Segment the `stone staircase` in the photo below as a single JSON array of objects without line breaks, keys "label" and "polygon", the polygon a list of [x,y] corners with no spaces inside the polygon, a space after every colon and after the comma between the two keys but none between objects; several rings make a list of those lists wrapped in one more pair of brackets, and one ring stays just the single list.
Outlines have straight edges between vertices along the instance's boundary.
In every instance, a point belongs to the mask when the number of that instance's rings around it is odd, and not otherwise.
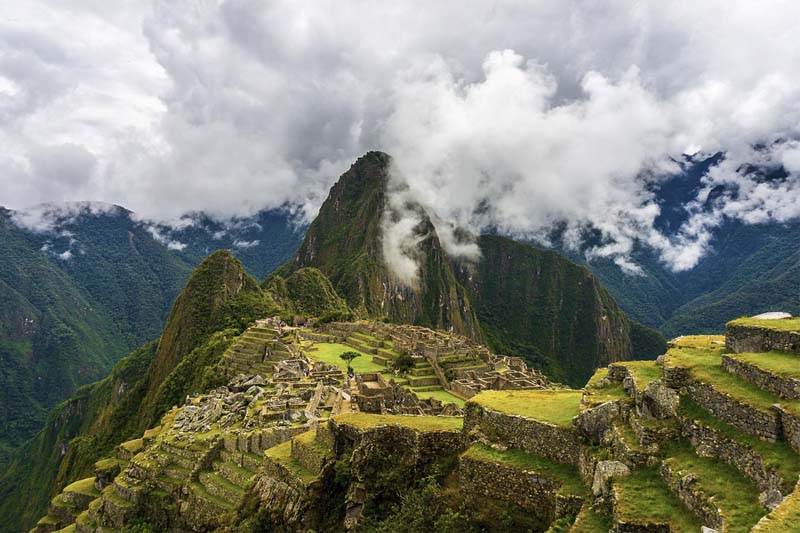
[{"label": "stone staircase", "polygon": [[222,364],[229,378],[239,374],[258,374],[264,376],[272,374],[274,364],[279,361],[294,358],[295,354],[291,348],[281,340],[278,331],[272,328],[260,326],[254,326],[246,330],[223,355]]}]

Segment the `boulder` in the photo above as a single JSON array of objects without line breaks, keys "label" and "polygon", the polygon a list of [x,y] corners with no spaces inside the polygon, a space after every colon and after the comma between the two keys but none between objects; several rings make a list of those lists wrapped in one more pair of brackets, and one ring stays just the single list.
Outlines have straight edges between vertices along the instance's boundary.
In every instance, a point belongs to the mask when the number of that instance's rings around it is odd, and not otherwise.
[{"label": "boulder", "polygon": [[599,461],[596,466],[592,485],[592,491],[595,496],[607,495],[610,488],[609,481],[614,477],[622,477],[630,474],[630,470],[624,463],[617,461]]},{"label": "boulder", "polygon": [[643,415],[658,419],[664,419],[676,416],[679,402],[679,398],[676,391],[666,386],[661,379],[648,384],[642,396],[641,410]]}]

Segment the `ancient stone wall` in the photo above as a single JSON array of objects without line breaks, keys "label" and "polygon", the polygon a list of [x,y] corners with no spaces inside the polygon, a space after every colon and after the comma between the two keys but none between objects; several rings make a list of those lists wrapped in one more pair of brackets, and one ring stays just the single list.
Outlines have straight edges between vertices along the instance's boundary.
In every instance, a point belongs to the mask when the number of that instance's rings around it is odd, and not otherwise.
[{"label": "ancient stone wall", "polygon": [[742,403],[704,383],[694,382],[690,387],[692,399],[716,417],[751,435],[759,437],[773,442],[779,439],[781,435],[781,413],[774,410],[767,412],[756,409],[749,405]]},{"label": "ancient stone wall", "polygon": [[577,464],[580,456],[580,444],[577,431],[570,427],[563,427],[529,418],[497,412],[473,403],[467,403],[465,409],[464,428],[465,434],[478,433],[493,442],[501,443],[506,446],[517,448],[532,454],[541,456],[557,462],[573,464]]},{"label": "ancient stone wall", "polygon": [[800,332],[788,331],[781,331],[769,328],[737,325],[727,325],[726,330],[726,349],[734,353],[751,352],[760,353],[774,350],[786,352],[800,353]]},{"label": "ancient stone wall", "polygon": [[505,465],[476,459],[467,456],[460,459],[459,468],[459,487],[464,492],[470,494],[508,501],[533,512],[541,516],[545,524],[549,524],[558,518],[569,515],[573,516],[579,512],[583,502],[581,498],[558,495],[561,485],[559,480]]},{"label": "ancient stone wall", "polygon": [[794,479],[788,482],[783,480],[777,472],[767,467],[761,457],[751,449],[736,441],[727,437],[713,429],[684,418],[681,422],[681,429],[683,434],[692,444],[698,455],[706,457],[717,457],[730,464],[755,481],[761,491],[775,489],[785,494],[792,490]]},{"label": "ancient stone wall", "polygon": [[794,412],[789,411],[783,407],[779,407],[778,409],[779,413],[780,411],[784,437],[795,452],[800,453],[800,416]]},{"label": "ancient stone wall", "polygon": [[707,495],[702,492],[697,485],[697,480],[695,476],[691,474],[683,476],[671,469],[668,464],[664,462],[661,466],[661,474],[667,484],[682,502],[696,515],[701,518],[706,525],[711,527],[716,530],[723,531],[723,518],[720,510]]},{"label": "ancient stone wall", "polygon": [[[748,364],[728,355],[722,355],[722,367],[727,371],[755,385],[763,390],[773,393],[785,399],[800,399],[800,380],[795,378],[785,378],[772,373],[764,369]],[[800,356],[797,359],[797,367],[800,371]]]}]

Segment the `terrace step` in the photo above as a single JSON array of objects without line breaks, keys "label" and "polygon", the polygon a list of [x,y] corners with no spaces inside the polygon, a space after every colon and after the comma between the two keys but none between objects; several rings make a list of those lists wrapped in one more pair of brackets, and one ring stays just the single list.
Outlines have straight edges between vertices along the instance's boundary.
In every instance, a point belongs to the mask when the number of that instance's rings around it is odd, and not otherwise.
[{"label": "terrace step", "polygon": [[255,472],[247,469],[232,461],[215,461],[212,465],[213,470],[228,481],[240,487],[244,488],[255,478]]},{"label": "terrace step", "polygon": [[229,481],[215,472],[201,472],[199,476],[200,481],[209,493],[221,499],[226,501],[235,506],[244,496],[245,492],[243,488]]},{"label": "terrace step", "polygon": [[320,474],[323,468],[330,458],[332,454],[330,448],[324,443],[317,439],[317,430],[312,430],[293,437],[291,444],[291,455],[295,460],[309,471],[315,474]]},{"label": "terrace step", "polygon": [[409,385],[413,387],[421,387],[426,386],[439,385],[439,381],[436,375],[424,375],[420,376],[413,376],[408,378]]},{"label": "terrace step", "polygon": [[771,352],[755,354],[722,354],[722,368],[743,380],[767,392],[775,395],[785,400],[800,400],[800,355],[791,353]]},{"label": "terrace step", "polygon": [[224,449],[220,451],[220,456],[224,461],[232,463],[252,472],[254,474],[260,470],[263,462],[263,458],[261,455],[253,453],[240,451],[229,451]]},{"label": "terrace step", "polygon": [[713,416],[689,398],[681,397],[679,413],[682,433],[689,441],[698,455],[709,457],[718,457],[754,481],[761,491],[775,489],[784,494],[791,492],[800,473],[800,458],[784,440],[773,443],[766,442],[745,433]]},{"label": "terrace step", "polygon": [[208,491],[204,485],[198,482],[194,482],[190,484],[190,489],[194,496],[210,506],[212,512],[223,514],[234,510],[236,507],[224,499],[217,496]]},{"label": "terrace step", "polygon": [[612,502],[614,531],[654,531],[699,532],[701,528],[699,520],[675,495],[666,484],[655,468],[642,468],[634,471],[627,476],[612,479]]},{"label": "terrace step", "polygon": [[759,489],[753,481],[741,475],[739,471],[721,460],[697,456],[687,442],[679,442],[671,446],[661,466],[661,473],[668,486],[685,505],[708,527],[721,531],[737,532],[749,531],[767,511],[759,505]]}]

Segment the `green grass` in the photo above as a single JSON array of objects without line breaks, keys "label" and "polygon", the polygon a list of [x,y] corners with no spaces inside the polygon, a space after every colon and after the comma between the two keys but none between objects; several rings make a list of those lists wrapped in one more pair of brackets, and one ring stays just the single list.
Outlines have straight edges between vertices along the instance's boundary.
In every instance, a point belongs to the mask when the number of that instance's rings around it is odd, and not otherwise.
[{"label": "green grass", "polygon": [[405,415],[388,415],[361,413],[347,413],[334,417],[334,421],[339,424],[345,424],[354,426],[363,429],[368,429],[384,425],[399,425],[420,431],[453,431],[460,430],[463,426],[463,419],[458,417],[423,416]]},{"label": "green grass", "polygon": [[70,492],[95,496],[99,495],[99,490],[98,492],[94,486],[95,477],[90,477],[76,481],[71,484],[66,486],[63,490],[63,492]]},{"label": "green grass", "polygon": [[661,379],[662,375],[662,368],[657,365],[655,361],[627,361],[619,364],[628,369],[636,384],[636,390],[643,391],[650,382]]},{"label": "green grass", "polygon": [[669,523],[671,531],[690,532],[700,531],[701,525],[695,516],[688,510],[672,492],[655,469],[639,469],[627,476],[614,479],[613,483],[615,491],[618,496],[616,512],[621,521],[643,524],[648,523]]},{"label": "green grass", "polygon": [[774,351],[764,353],[749,353],[727,354],[732,358],[754,366],[758,368],[785,378],[795,378],[800,379],[800,355],[796,354]]},{"label": "green grass", "polygon": [[287,468],[297,476],[303,483],[309,483],[318,477],[312,472],[307,469],[294,458],[291,454],[291,440],[282,443],[269,449],[264,452],[266,456],[271,458]]},{"label": "green grass", "polygon": [[728,326],[739,326],[758,327],[782,331],[796,331],[800,332],[800,318],[784,319],[757,319],[744,317],[728,322]]},{"label": "green grass", "polygon": [[534,472],[543,476],[561,481],[562,485],[560,492],[569,495],[584,496],[588,495],[588,489],[583,483],[576,468],[572,465],[555,463],[544,458],[526,453],[519,450],[510,449],[505,451],[495,449],[476,442],[462,455],[476,460],[506,465],[517,469]]},{"label": "green grass", "polygon": [[526,417],[566,427],[571,427],[572,419],[579,414],[582,392],[578,390],[512,390],[500,391],[488,390],[480,393],[470,399],[470,401],[492,410]]},{"label": "green grass", "polygon": [[716,418],[688,397],[680,397],[679,416],[697,421],[704,425],[713,429],[725,436],[754,450],[764,460],[764,466],[779,473],[784,480],[791,481],[796,480],[800,474],[800,456],[791,449],[787,442],[781,441],[770,443],[740,431],[732,426]]},{"label": "green grass", "polygon": [[667,452],[668,457],[665,461],[677,475],[684,476],[691,473],[697,476],[697,487],[708,497],[714,496],[714,503],[723,511],[727,524],[727,531],[732,533],[749,531],[766,512],[758,503],[759,490],[753,481],[743,475],[733,467],[718,459],[698,457],[687,442],[681,442],[672,444]]},{"label": "green grass", "polygon": [[784,500],[784,502],[771,512],[767,516],[766,520],[756,528],[752,529],[754,533],[797,533],[800,529],[800,488],[798,488]]},{"label": "green grass", "polygon": [[593,407],[611,401],[623,400],[628,398],[627,394],[620,383],[610,382],[601,387],[598,383],[607,377],[609,368],[605,367],[597,370],[587,383],[583,400],[583,407]]},{"label": "green grass", "polygon": [[724,345],[715,344],[713,340],[722,340],[722,336],[693,336],[682,338],[676,347],[669,350],[665,359],[665,367],[681,367],[689,370],[693,379],[713,386],[716,390],[728,394],[733,398],[752,407],[765,412],[772,412],[771,405],[780,404],[794,414],[800,413],[800,401],[783,401],[777,396],[767,392],[725,371],[721,366],[721,356],[724,351]]},{"label": "green grass", "polygon": [[348,365],[340,357],[341,354],[348,351],[352,351],[360,354],[362,356],[353,360],[351,364],[353,370],[360,373],[375,372],[385,372],[387,368],[372,361],[372,355],[362,352],[344,344],[334,343],[315,343],[313,347],[306,350],[305,353],[309,358],[327,363],[346,371]]},{"label": "green grass", "polygon": [[296,436],[292,439],[300,442],[305,445],[310,447],[317,451],[321,456],[328,456],[332,454],[332,450],[323,442],[316,439],[316,430],[311,430]]},{"label": "green grass", "polygon": [[604,533],[610,531],[613,526],[613,521],[611,516],[601,514],[593,509],[589,504],[585,504],[576,518],[575,524],[569,530],[570,533]]},{"label": "green grass", "polygon": [[419,399],[423,399],[432,398],[443,402],[444,403],[453,403],[460,407],[465,406],[465,401],[444,389],[440,390],[423,392],[415,392]]}]

